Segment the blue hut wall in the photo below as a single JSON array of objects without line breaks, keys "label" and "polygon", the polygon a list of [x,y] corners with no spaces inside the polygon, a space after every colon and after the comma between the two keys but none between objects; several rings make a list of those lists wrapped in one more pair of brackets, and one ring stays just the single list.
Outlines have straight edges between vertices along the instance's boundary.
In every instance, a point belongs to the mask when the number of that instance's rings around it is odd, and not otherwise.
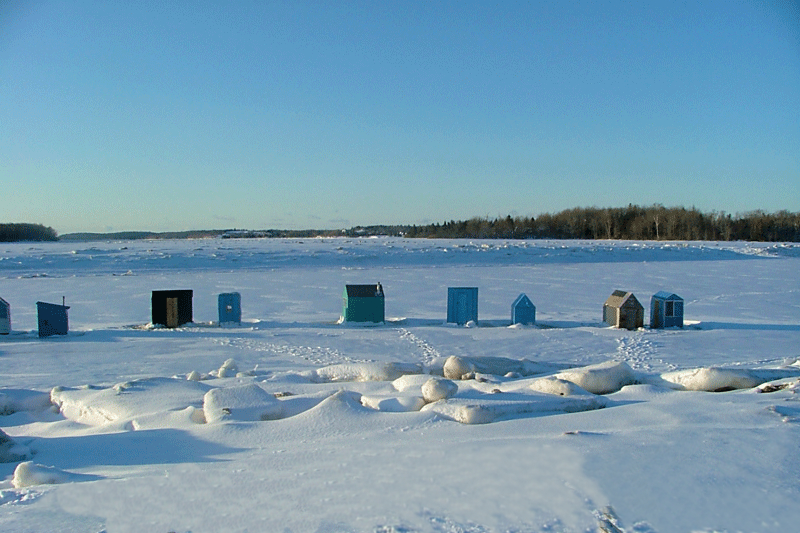
[{"label": "blue hut wall", "polygon": [[659,291],[651,297],[651,306],[650,327],[654,329],[670,327],[683,327],[684,301],[681,297],[675,294],[664,291]]},{"label": "blue hut wall", "polygon": [[0,334],[10,334],[11,330],[11,323],[10,304],[1,298],[0,299]]},{"label": "blue hut wall", "polygon": [[228,323],[241,323],[241,295],[237,292],[231,293],[223,293],[218,296],[219,324]]},{"label": "blue hut wall", "polygon": [[535,316],[536,310],[535,306],[529,298],[524,293],[519,295],[512,304],[511,309],[511,324],[535,324]]},{"label": "blue hut wall", "polygon": [[447,315],[447,322],[462,325],[470,321],[478,322],[478,287],[448,287]]},{"label": "blue hut wall", "polygon": [[68,315],[67,310],[70,308],[67,306],[42,302],[37,302],[38,322],[38,331],[39,337],[45,337],[55,335],[68,335]]}]

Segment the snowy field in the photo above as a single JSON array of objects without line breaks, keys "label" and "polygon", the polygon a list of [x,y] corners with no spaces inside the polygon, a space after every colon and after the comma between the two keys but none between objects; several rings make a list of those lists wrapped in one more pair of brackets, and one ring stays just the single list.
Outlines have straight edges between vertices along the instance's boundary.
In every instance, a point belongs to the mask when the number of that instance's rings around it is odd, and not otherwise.
[{"label": "snowy field", "polygon": [[[0,335],[0,430],[11,439],[0,445],[0,529],[5,532],[435,532],[800,532],[800,246],[786,244],[539,241],[454,241],[381,239],[123,241],[100,243],[0,243],[0,296],[11,304],[11,335]],[[602,304],[615,288],[632,291],[649,312],[650,295],[662,289],[685,298],[685,329],[621,331],[601,324]],[[386,323],[373,326],[339,324],[345,283],[379,283],[386,293]],[[150,325],[151,290],[192,288],[194,323],[173,330]],[[479,322],[468,327],[445,324],[447,286],[479,287]],[[62,303],[69,305],[70,334],[38,339],[36,301]],[[242,326],[218,326],[217,294],[241,293]],[[537,326],[510,327],[511,302],[524,291],[537,307]]]}]

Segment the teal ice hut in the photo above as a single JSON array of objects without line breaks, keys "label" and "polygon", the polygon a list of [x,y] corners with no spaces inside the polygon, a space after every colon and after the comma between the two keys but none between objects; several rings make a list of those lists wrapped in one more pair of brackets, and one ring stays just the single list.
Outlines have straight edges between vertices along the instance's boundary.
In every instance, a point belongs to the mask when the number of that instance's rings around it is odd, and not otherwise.
[{"label": "teal ice hut", "polygon": [[358,285],[346,285],[343,295],[343,318],[345,322],[367,322],[380,323],[385,321],[385,299],[383,289],[381,283],[376,284]]}]

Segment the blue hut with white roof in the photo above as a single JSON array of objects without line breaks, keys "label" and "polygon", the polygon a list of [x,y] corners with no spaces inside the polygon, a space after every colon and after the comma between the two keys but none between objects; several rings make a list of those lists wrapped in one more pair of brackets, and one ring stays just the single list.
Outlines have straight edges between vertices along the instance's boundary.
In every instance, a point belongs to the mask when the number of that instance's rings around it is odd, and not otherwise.
[{"label": "blue hut with white roof", "polygon": [[650,328],[683,327],[684,301],[681,297],[675,294],[664,291],[660,291],[652,296],[651,301]]}]

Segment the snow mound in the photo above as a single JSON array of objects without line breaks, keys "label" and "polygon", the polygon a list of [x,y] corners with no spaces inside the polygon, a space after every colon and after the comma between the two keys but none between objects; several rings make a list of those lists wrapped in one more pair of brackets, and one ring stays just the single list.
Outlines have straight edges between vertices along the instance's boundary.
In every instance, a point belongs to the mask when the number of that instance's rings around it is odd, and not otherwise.
[{"label": "snow mound", "polygon": [[767,382],[797,376],[797,371],[786,369],[737,369],[708,367],[665,373],[660,376],[663,380],[680,390],[718,392],[753,388]]},{"label": "snow mound", "polygon": [[408,374],[398,378],[391,383],[394,389],[400,392],[413,391],[418,391],[431,376],[427,374]]},{"label": "snow mound", "polygon": [[501,418],[533,414],[571,413],[599,409],[607,406],[607,400],[602,397],[593,395],[575,396],[568,398],[543,394],[531,393],[523,396],[514,395],[514,399],[506,400],[487,397],[486,399],[466,398],[453,398],[428,404],[421,410],[425,412],[433,412],[445,418],[465,424],[485,424],[493,422]]},{"label": "snow mound", "polygon": [[540,378],[532,381],[529,387],[532,390],[542,393],[563,396],[587,395],[591,393],[571,381],[551,376],[550,377]]},{"label": "snow mound", "polygon": [[185,410],[189,407],[202,405],[203,395],[211,388],[207,384],[183,379],[163,378],[147,378],[118,384],[108,388],[87,387],[78,389],[57,387],[50,392],[51,402],[57,406],[64,417],[80,423],[97,426],[106,424],[130,421],[140,417],[162,414],[166,415],[173,411]]},{"label": "snow mound", "polygon": [[300,375],[305,377],[311,381],[317,383],[344,382],[389,381],[393,381],[406,374],[419,374],[423,371],[421,364],[390,362],[386,363],[357,363],[332,365],[309,371],[301,372]]},{"label": "snow mound", "polygon": [[30,450],[26,447],[17,443],[1,430],[0,431],[0,463],[14,462],[26,459],[30,456]]},{"label": "snow mound", "polygon": [[208,391],[203,398],[203,410],[206,422],[211,423],[223,420],[257,421],[262,420],[272,420],[281,418],[283,414],[282,404],[274,396],[255,384],[246,385],[224,388],[215,388]]},{"label": "snow mound", "polygon": [[618,361],[608,361],[603,363],[572,369],[555,374],[554,378],[568,381],[594,394],[606,394],[618,391],[623,387],[635,383],[634,372],[627,363]]},{"label": "snow mound", "polygon": [[475,373],[498,375],[505,375],[510,373],[522,376],[529,376],[561,370],[563,367],[550,364],[536,362],[524,359],[518,360],[501,357],[471,357],[449,356],[445,362],[443,368],[443,374],[445,378],[459,380],[472,378]]},{"label": "snow mound", "polygon": [[234,359],[227,359],[215,373],[211,372],[219,378],[235,377],[238,371],[238,366]]},{"label": "snow mound", "polygon": [[361,395],[361,401],[362,405],[379,411],[388,412],[405,412],[418,411],[426,404],[421,396],[403,396],[381,395]]},{"label": "snow mound", "polygon": [[0,394],[0,416],[7,415],[22,411],[30,411],[32,412],[43,411],[51,407],[50,396],[46,393],[36,391],[20,389],[4,389]]},{"label": "snow mound", "polygon": [[11,482],[14,488],[22,488],[46,484],[57,484],[100,479],[98,476],[77,474],[68,472],[49,466],[44,466],[28,461],[19,464],[16,468]]},{"label": "snow mound", "polygon": [[450,398],[458,392],[458,385],[451,380],[435,377],[431,377],[421,386],[422,396],[426,404]]}]

